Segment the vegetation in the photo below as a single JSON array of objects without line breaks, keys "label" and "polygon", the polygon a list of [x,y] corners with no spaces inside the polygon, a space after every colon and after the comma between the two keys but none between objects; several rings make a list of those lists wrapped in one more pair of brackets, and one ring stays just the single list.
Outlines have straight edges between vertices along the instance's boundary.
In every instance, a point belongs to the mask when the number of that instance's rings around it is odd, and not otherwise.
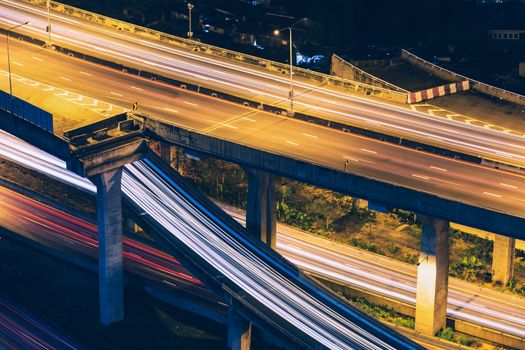
[{"label": "vegetation", "polygon": [[411,329],[415,329],[415,322],[414,318],[400,314],[394,310],[386,306],[382,305],[378,305],[370,302],[366,299],[361,297],[352,298],[339,293],[340,296],[348,300],[354,305],[367,314],[382,321],[391,323],[397,326],[405,327]]},{"label": "vegetation", "polygon": [[[395,209],[385,214],[359,208],[355,200],[348,196],[278,177],[275,182],[276,194],[276,214],[279,222],[343,243],[415,265],[418,261],[421,236],[421,227],[414,213],[406,210]],[[246,208],[247,191],[248,187],[246,174],[239,166],[219,160],[209,159],[198,161],[187,159],[179,150],[172,165],[187,178],[194,182],[203,192],[212,198],[239,208]],[[450,275],[459,278],[478,283],[485,283],[490,281],[493,241],[454,229],[450,229],[451,258],[450,263]],[[515,264],[516,281],[511,281],[507,287],[509,291],[525,296],[525,285],[521,281],[525,281],[525,263],[521,260]],[[525,261],[525,253],[518,251],[517,257]]]}]

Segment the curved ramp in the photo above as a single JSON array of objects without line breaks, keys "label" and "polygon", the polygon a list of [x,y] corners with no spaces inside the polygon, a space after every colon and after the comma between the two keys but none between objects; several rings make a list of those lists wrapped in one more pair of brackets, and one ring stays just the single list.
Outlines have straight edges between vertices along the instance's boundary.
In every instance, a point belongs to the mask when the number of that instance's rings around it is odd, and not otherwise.
[{"label": "curved ramp", "polygon": [[229,295],[235,304],[246,310],[245,314],[255,315],[257,325],[269,326],[299,345],[310,348],[349,349],[422,349],[418,345],[359,311],[302,273],[278,254],[263,244],[247,237],[242,227],[184,181],[178,174],[154,159],[146,159],[126,166],[123,174],[122,189],[126,203],[147,226],[147,230],[153,229],[172,245],[178,258],[192,266],[187,266],[193,274],[213,290],[220,290]]}]

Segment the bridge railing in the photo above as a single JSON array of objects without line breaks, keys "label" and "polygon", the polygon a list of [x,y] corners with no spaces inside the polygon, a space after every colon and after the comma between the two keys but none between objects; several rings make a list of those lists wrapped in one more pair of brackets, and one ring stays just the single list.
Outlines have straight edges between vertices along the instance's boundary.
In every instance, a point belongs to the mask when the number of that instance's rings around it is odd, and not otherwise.
[{"label": "bridge railing", "polygon": [[403,49],[401,55],[401,57],[410,62],[431,73],[448,80],[465,80],[469,81],[471,88],[478,91],[504,100],[522,105],[525,105],[525,96],[520,94],[490,85],[454,72],[434,64],[419,57],[408,51]]},{"label": "bridge railing", "polygon": [[[135,34],[140,36],[183,48],[196,52],[230,60],[241,63],[246,64],[275,73],[289,74],[289,65],[266,59],[210,45],[196,41],[187,39],[126,22],[91,12],[58,2],[52,0],[49,5],[53,11],[86,20],[126,32]],[[402,103],[406,103],[407,94],[399,92],[394,92],[388,89],[361,83],[297,67],[293,67],[293,74],[298,77],[317,82],[321,85],[326,85],[344,89],[351,92],[367,95]],[[22,0],[28,3],[44,6],[46,5],[46,0]]]}]

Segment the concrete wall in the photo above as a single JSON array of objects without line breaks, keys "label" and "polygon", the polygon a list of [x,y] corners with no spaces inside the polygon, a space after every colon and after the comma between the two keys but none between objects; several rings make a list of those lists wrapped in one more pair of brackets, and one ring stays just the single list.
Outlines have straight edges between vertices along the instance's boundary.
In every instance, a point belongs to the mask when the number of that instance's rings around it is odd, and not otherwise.
[{"label": "concrete wall", "polygon": [[490,209],[464,204],[457,200],[445,198],[406,188],[396,184],[383,182],[349,173],[344,173],[342,168],[337,169],[305,159],[293,159],[286,155],[253,148],[238,142],[220,139],[194,131],[181,128],[156,119],[146,118],[146,125],[150,137],[161,139],[179,146],[201,152],[208,155],[236,163],[243,166],[247,166],[324,188],[336,191],[394,208],[400,208],[492,232],[498,232],[503,235],[519,239],[525,239],[525,234],[522,229],[525,225],[525,219],[494,211]]},{"label": "concrete wall", "polygon": [[401,57],[408,62],[417,66],[426,71],[443,79],[455,81],[464,80],[468,80],[470,83],[470,87],[475,90],[491,96],[497,97],[507,101],[522,105],[525,105],[525,96],[492,86],[456,73],[431,63],[405,50],[402,50]]},{"label": "concrete wall", "polygon": [[408,91],[368,73],[354,65],[346,61],[337,55],[333,53],[331,63],[331,74],[347,80],[351,80],[361,82],[370,85],[375,86],[394,91],[402,93],[407,93]]},{"label": "concrete wall", "polygon": [[[237,52],[168,34],[108,17],[63,4],[55,1],[50,1],[51,9],[56,12],[79,18],[150,39],[158,41],[204,54],[226,59],[261,69],[285,74],[289,74],[289,65]],[[388,90],[382,88],[347,80],[337,77],[301,68],[293,67],[294,76],[298,78],[303,78],[317,83],[340,88],[355,93],[369,95],[389,100],[405,103],[407,100],[388,92]],[[47,0],[22,0],[28,3],[45,6]]]}]

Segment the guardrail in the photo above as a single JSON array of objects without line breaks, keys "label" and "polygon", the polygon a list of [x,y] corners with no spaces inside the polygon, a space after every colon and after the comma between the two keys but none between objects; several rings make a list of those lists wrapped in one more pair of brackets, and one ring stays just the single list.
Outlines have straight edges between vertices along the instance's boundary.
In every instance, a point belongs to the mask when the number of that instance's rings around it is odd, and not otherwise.
[{"label": "guardrail", "polygon": [[[288,75],[290,70],[289,65],[266,59],[214,46],[172,35],[98,14],[81,9],[55,1],[50,1],[50,9],[56,12],[83,19],[151,39],[197,52],[257,67],[257,68]],[[402,103],[406,103],[406,96],[393,94],[387,89],[352,81],[313,71],[297,67],[293,67],[293,74],[298,77],[317,82],[323,85],[327,85],[343,89],[348,91]],[[44,6],[46,5],[46,0],[21,0],[29,3]]]},{"label": "guardrail", "polygon": [[401,56],[404,59],[431,73],[450,80],[468,80],[472,89],[486,94],[492,96],[500,98],[504,100],[522,105],[525,105],[525,96],[500,88],[490,85],[451,71],[427,61],[419,57],[404,49],[402,49]]},{"label": "guardrail", "polygon": [[345,79],[357,81],[371,85],[377,86],[386,89],[402,93],[408,93],[409,91],[383,80],[361,69],[347,61],[342,58],[336,54],[333,54],[331,64],[331,74],[339,77]]}]

